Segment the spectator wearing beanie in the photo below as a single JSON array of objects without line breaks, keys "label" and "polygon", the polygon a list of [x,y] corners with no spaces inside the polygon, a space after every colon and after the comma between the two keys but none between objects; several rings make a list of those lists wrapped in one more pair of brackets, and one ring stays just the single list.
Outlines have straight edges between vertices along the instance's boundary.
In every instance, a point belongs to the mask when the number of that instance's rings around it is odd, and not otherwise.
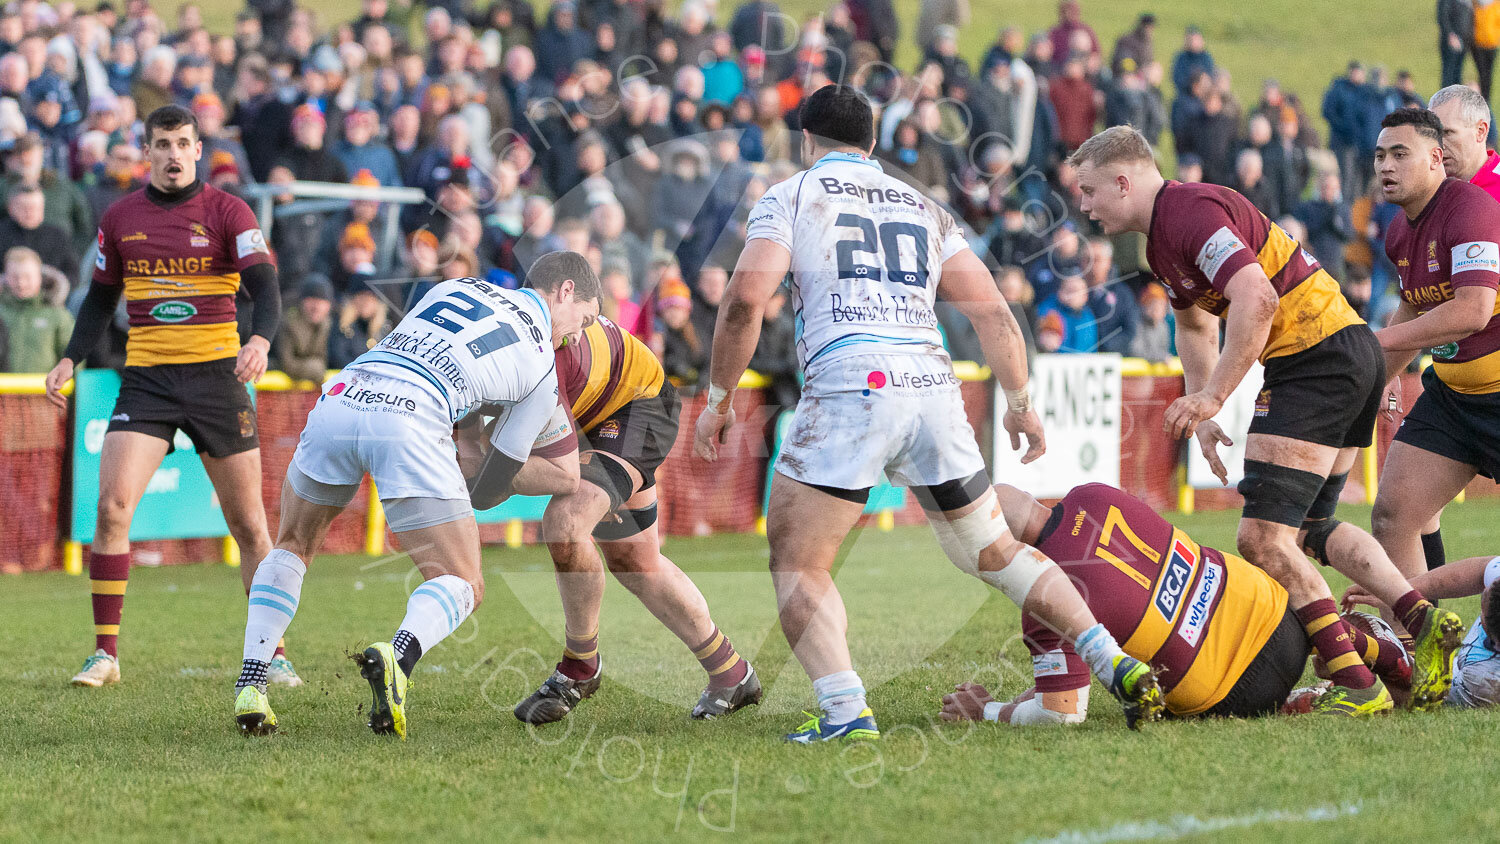
[{"label": "spectator wearing beanie", "polygon": [[212,165],[218,153],[223,152],[229,155],[242,184],[250,178],[250,163],[244,147],[238,139],[229,135],[225,130],[225,108],[221,99],[215,92],[198,93],[193,99],[190,107],[199,123],[199,135],[203,145],[201,161]]},{"label": "spectator wearing beanie", "polygon": [[307,277],[299,289],[298,301],[286,309],[272,349],[273,365],[294,379],[321,383],[327,374],[331,312],[335,296],[333,287],[326,277],[320,274],[314,274]]}]

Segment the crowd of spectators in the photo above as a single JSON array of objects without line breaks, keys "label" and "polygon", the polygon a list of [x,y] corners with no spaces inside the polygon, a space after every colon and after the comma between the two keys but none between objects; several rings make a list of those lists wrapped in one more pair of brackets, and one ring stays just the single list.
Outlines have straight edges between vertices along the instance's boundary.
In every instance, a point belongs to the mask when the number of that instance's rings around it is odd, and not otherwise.
[{"label": "crowd of spectators", "polygon": [[[860,87],[877,107],[877,155],[884,167],[943,203],[965,224],[1036,352],[1116,352],[1161,361],[1172,354],[1172,316],[1144,261],[1141,237],[1104,238],[1079,211],[1069,152],[1098,129],[1129,122],[1162,148],[1167,173],[1237,188],[1294,235],[1376,316],[1391,294],[1379,239],[1391,212],[1369,192],[1368,159],[1382,114],[1420,101],[1409,75],[1351,63],[1321,100],[1330,136],[1320,139],[1301,97],[1267,78],[1253,108],[1239,102],[1203,31],[1190,26],[1168,62],[1150,13],[1106,47],[1077,0],[1062,0],[1055,26],[1031,33],[1005,24],[972,56],[959,51],[959,30],[993,25],[972,19],[968,0],[923,0],[915,34],[904,35],[891,0],[846,0],[797,22],[770,0],[685,0],[670,14],[661,0],[555,0],[541,13],[527,0],[436,0],[414,10],[407,0],[363,0],[355,21],[322,21],[315,6],[283,0],[250,0],[230,32],[208,32],[197,3],[183,3],[167,21],[145,1],[12,0],[0,10],[0,250],[6,264],[0,316],[10,371],[46,371],[58,353],[52,337],[88,283],[95,220],[114,199],[145,184],[140,118],[162,104],[179,103],[195,112],[204,144],[199,178],[229,192],[266,184],[279,206],[270,235],[288,306],[271,363],[296,378],[314,380],[371,347],[436,278],[472,275],[515,287],[538,254],[566,247],[589,255],[605,284],[604,314],[652,344],[672,376],[690,387],[704,380],[718,305],[741,247],[749,211],[766,189],[802,168],[796,109],[807,93],[833,81]],[[770,306],[754,364],[795,401],[795,326],[784,296]],[[332,210],[282,191],[293,180],[420,189],[425,204],[354,200]],[[983,360],[972,328],[950,307],[939,314],[955,358]],[[85,363],[121,366],[126,324],[123,311]],[[910,68],[891,64],[902,38],[914,39],[921,58]]]}]

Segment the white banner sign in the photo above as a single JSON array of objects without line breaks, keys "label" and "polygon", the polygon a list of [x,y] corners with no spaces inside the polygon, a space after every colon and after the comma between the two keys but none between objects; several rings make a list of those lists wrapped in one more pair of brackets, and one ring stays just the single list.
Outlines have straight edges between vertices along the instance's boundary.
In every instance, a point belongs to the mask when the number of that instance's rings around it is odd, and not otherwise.
[{"label": "white banner sign", "polygon": [[[1264,378],[1264,368],[1258,362],[1253,364],[1238,387],[1230,396],[1214,419],[1234,445],[1218,447],[1218,453],[1228,473],[1228,487],[1235,487],[1242,477],[1246,440]],[[1198,439],[1194,437],[1188,442],[1188,485],[1195,488],[1217,488],[1222,486],[1199,449]]]},{"label": "white banner sign", "polygon": [[994,480],[1015,486],[1041,498],[1061,497],[1078,485],[1095,482],[1119,486],[1122,402],[1121,357],[1113,354],[1045,354],[1036,356],[1031,374],[1030,387],[1033,405],[1043,425],[1048,450],[1041,458],[1025,466],[1019,462],[1024,450],[1013,452],[1002,422],[1006,403],[997,386],[994,428]]}]

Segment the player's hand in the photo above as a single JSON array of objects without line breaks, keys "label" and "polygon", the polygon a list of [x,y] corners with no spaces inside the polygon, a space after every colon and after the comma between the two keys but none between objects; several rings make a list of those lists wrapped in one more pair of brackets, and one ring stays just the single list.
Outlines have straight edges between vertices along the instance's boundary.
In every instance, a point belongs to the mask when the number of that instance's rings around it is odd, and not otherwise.
[{"label": "player's hand", "polygon": [[728,432],[736,422],[736,413],[731,405],[721,413],[711,408],[705,408],[698,418],[695,427],[693,452],[696,456],[712,463],[718,459],[718,446],[727,442]]},{"label": "player's hand", "polygon": [[467,480],[477,476],[486,456],[486,439],[484,426],[479,423],[455,427],[453,436],[456,448],[458,462],[463,475]]},{"label": "player's hand", "polygon": [[[993,697],[984,686],[972,683],[960,683],[955,686],[955,692],[943,696],[940,717],[945,721],[951,722],[968,720],[973,721],[983,720],[984,705],[993,701]],[[1006,720],[1008,713],[1002,712],[1002,720]]]},{"label": "player's hand", "polygon": [[1403,390],[1400,376],[1391,381],[1388,387],[1386,399],[1386,405],[1383,412],[1386,420],[1392,424],[1399,422],[1403,407]]},{"label": "player's hand", "polygon": [[240,383],[258,382],[267,370],[268,362],[269,342],[263,337],[257,335],[251,337],[249,341],[242,347],[237,358],[235,374]]},{"label": "player's hand", "polygon": [[73,377],[74,371],[74,362],[67,358],[62,358],[47,375],[45,379],[45,387],[48,400],[60,409],[66,410],[67,405],[66,400],[61,391]]},{"label": "player's hand", "polygon": [[1192,435],[1199,424],[1212,418],[1222,407],[1223,403],[1203,390],[1183,397],[1173,402],[1166,411],[1164,422],[1164,430],[1171,434],[1174,439],[1184,439]]},{"label": "player's hand", "polygon": [[1363,605],[1378,608],[1385,607],[1382,603],[1363,587],[1357,584],[1351,584],[1346,590],[1340,601],[1342,611],[1347,612],[1359,605]]},{"label": "player's hand", "polygon": [[1003,427],[1009,433],[1012,450],[1018,452],[1021,448],[1021,436],[1026,436],[1027,448],[1021,459],[1021,464],[1027,464],[1037,459],[1044,454],[1046,449],[1045,436],[1041,422],[1034,410],[1027,410],[1024,414],[1007,411],[1002,420]]},{"label": "player's hand", "polygon": [[1208,462],[1212,471],[1222,484],[1227,484],[1228,472],[1217,451],[1218,444],[1231,447],[1235,444],[1227,436],[1217,422],[1210,419],[1201,423],[1197,426],[1196,433],[1201,453]]}]

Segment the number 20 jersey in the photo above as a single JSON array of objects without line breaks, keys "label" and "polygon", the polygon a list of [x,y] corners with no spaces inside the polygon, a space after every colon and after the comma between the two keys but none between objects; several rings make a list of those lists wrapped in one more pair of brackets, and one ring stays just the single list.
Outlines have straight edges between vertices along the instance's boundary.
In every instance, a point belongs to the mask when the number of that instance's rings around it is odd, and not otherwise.
[{"label": "number 20 jersey", "polygon": [[374,364],[385,373],[431,387],[446,400],[449,423],[454,423],[482,404],[514,405],[540,389],[554,405],[556,400],[555,353],[551,346],[551,314],[536,293],[530,289],[508,290],[471,278],[449,279],[434,286],[407,314],[389,335],[351,364],[351,368]]},{"label": "number 20 jersey", "polygon": [[879,163],[861,155],[833,152],[820,159],[813,167],[771,187],[751,211],[746,240],[769,239],[791,252],[791,299],[795,315],[798,361],[810,376],[833,361],[850,355],[897,353],[946,356],[933,307],[942,264],[967,246],[963,231],[950,214],[914,188],[883,172]]}]

